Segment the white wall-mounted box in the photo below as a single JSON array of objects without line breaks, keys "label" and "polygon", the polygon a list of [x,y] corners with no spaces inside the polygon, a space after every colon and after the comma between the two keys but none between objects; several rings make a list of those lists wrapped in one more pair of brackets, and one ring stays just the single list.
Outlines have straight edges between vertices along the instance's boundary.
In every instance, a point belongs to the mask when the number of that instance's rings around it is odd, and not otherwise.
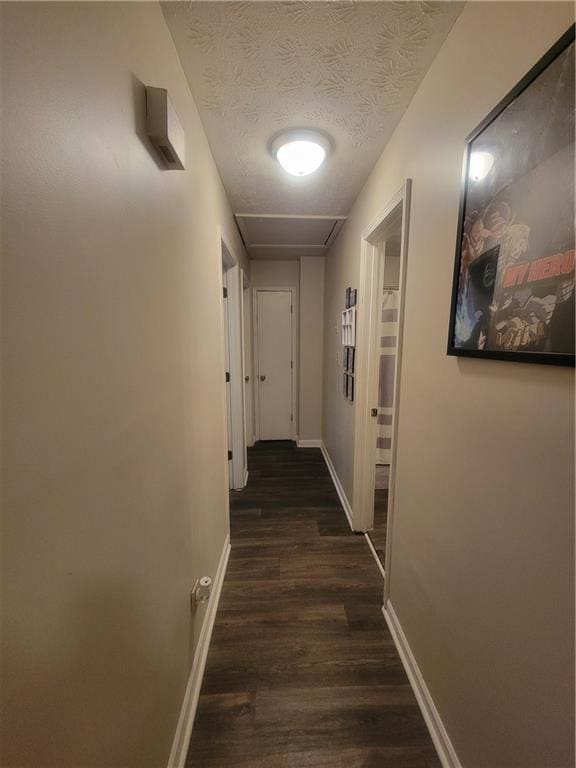
[{"label": "white wall-mounted box", "polygon": [[166,89],[149,86],[146,87],[147,133],[157,151],[160,158],[167,169],[183,170],[185,159],[185,131],[171,103]]}]

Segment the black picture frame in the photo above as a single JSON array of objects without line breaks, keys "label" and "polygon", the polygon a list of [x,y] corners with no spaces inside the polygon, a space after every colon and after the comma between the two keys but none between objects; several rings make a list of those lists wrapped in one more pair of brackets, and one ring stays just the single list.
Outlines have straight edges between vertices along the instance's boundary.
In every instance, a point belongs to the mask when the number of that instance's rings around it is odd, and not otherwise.
[{"label": "black picture frame", "polygon": [[356,306],[357,300],[357,289],[351,289],[350,296],[350,307]]},{"label": "black picture frame", "polygon": [[354,376],[350,375],[348,377],[348,398],[352,403],[354,400]]},{"label": "black picture frame", "polygon": [[346,399],[348,396],[348,374],[344,372],[343,377],[343,395]]},{"label": "black picture frame", "polygon": [[350,373],[354,373],[355,352],[355,348],[350,346],[345,346],[343,353],[343,366],[345,371]]},{"label": "black picture frame", "polygon": [[[562,174],[562,188],[545,152],[551,149],[535,140],[526,146],[526,138],[541,136],[536,127],[552,113],[549,102],[536,100],[554,96],[569,119],[547,124],[558,142],[564,141],[567,148],[573,147],[574,88],[570,87],[568,71],[573,71],[575,24],[567,31],[467,137],[464,156],[447,348],[447,355],[574,367],[574,190],[573,165],[567,171],[571,179]],[[485,192],[478,192],[470,178],[470,161],[473,149],[492,158],[496,181],[487,179]],[[509,137],[508,144],[497,144],[503,179],[498,181],[498,166],[490,152],[490,140]],[[512,226],[526,228],[516,235],[517,245],[510,245]],[[523,214],[528,214],[526,223],[519,222],[513,207],[516,203]],[[541,108],[527,117],[521,113],[535,104]],[[561,216],[555,203],[562,191],[560,212],[571,211],[570,215]],[[523,176],[514,177],[510,171],[523,169]],[[572,139],[566,141],[571,122]],[[474,208],[478,200],[487,204]]]},{"label": "black picture frame", "polygon": [[350,308],[351,304],[350,305],[351,297],[351,291],[352,291],[351,287],[347,287],[346,289],[345,296],[345,307],[346,309]]}]

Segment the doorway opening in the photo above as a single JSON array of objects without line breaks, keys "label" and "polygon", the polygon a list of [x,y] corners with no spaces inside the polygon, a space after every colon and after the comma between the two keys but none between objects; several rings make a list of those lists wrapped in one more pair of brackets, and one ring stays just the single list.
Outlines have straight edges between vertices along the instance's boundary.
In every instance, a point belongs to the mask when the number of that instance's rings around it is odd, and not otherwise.
[{"label": "doorway opening", "polygon": [[376,336],[378,351],[378,381],[376,406],[375,482],[373,526],[368,535],[379,564],[384,568],[385,560],[388,497],[393,434],[392,430],[394,395],[395,368],[399,327],[398,321],[400,288],[401,242],[401,215],[393,215],[399,209],[395,209],[378,244],[377,249],[380,266],[379,272],[381,276],[380,304],[376,306],[378,329]]},{"label": "doorway opening", "polygon": [[244,355],[243,298],[243,273],[230,247],[220,234],[222,269],[222,283],[226,396],[227,445],[228,467],[228,488],[238,490],[245,487],[247,480],[247,453],[246,449]]},{"label": "doorway opening", "polygon": [[366,533],[368,542],[385,580],[385,592],[389,587],[391,564],[395,476],[399,419],[402,343],[404,326],[406,268],[411,181],[407,180],[401,189],[380,213],[363,234],[360,286],[364,299],[359,306],[359,355],[355,461],[354,466],[354,507],[355,529]]}]

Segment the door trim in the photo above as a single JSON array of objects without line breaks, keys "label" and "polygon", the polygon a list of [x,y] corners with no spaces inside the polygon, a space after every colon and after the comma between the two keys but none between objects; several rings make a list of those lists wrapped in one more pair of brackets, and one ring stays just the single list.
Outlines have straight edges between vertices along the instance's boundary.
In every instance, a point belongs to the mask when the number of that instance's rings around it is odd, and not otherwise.
[{"label": "door trim", "polygon": [[[239,265],[239,259],[219,226],[218,228],[218,244],[221,263],[226,272],[228,288],[228,328],[223,328],[223,333],[228,334],[229,344],[230,370],[231,385],[230,394],[232,441],[231,479],[230,489],[243,489],[246,483],[247,456],[245,438],[244,372],[243,347],[243,301],[242,278],[243,271]],[[227,431],[227,401],[224,397],[224,422],[225,446],[228,442]],[[224,337],[222,340],[222,350],[223,368],[225,369]],[[224,301],[221,285],[220,302]],[[220,316],[224,317],[224,309],[222,304]]]},{"label": "door trim", "polygon": [[387,536],[385,559],[385,603],[389,594],[392,538],[394,510],[399,419],[401,367],[402,363],[407,255],[410,211],[411,179],[407,179],[402,187],[362,233],[359,291],[362,298],[357,310],[357,345],[358,365],[356,377],[356,406],[353,495],[353,514],[354,530],[365,532],[373,527],[375,484],[376,421],[369,412],[377,401],[379,364],[378,351],[378,331],[381,283],[383,275],[381,258],[378,252],[378,243],[391,221],[395,220],[398,211],[402,215],[401,236],[400,295],[400,308],[398,322],[399,331],[395,367],[392,443],[388,501]]},{"label": "door trim", "polygon": [[[259,286],[252,289],[253,330],[253,373],[255,385],[259,365],[258,342],[258,299],[257,295],[258,291],[290,292],[292,308],[292,360],[293,364],[292,371],[292,422],[291,439],[296,441],[298,416],[297,409],[297,377],[298,363],[297,354],[298,320],[297,288],[287,286]],[[255,439],[260,441],[260,406],[256,385],[254,391],[254,403]]]}]

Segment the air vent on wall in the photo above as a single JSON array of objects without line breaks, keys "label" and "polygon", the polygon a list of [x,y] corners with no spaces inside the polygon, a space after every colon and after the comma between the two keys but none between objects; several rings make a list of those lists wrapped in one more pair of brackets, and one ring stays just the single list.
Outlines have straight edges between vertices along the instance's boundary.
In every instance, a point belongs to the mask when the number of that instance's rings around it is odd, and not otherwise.
[{"label": "air vent on wall", "polygon": [[182,125],[169,99],[167,89],[146,86],[147,133],[166,169],[183,170],[185,158],[185,133]]}]

